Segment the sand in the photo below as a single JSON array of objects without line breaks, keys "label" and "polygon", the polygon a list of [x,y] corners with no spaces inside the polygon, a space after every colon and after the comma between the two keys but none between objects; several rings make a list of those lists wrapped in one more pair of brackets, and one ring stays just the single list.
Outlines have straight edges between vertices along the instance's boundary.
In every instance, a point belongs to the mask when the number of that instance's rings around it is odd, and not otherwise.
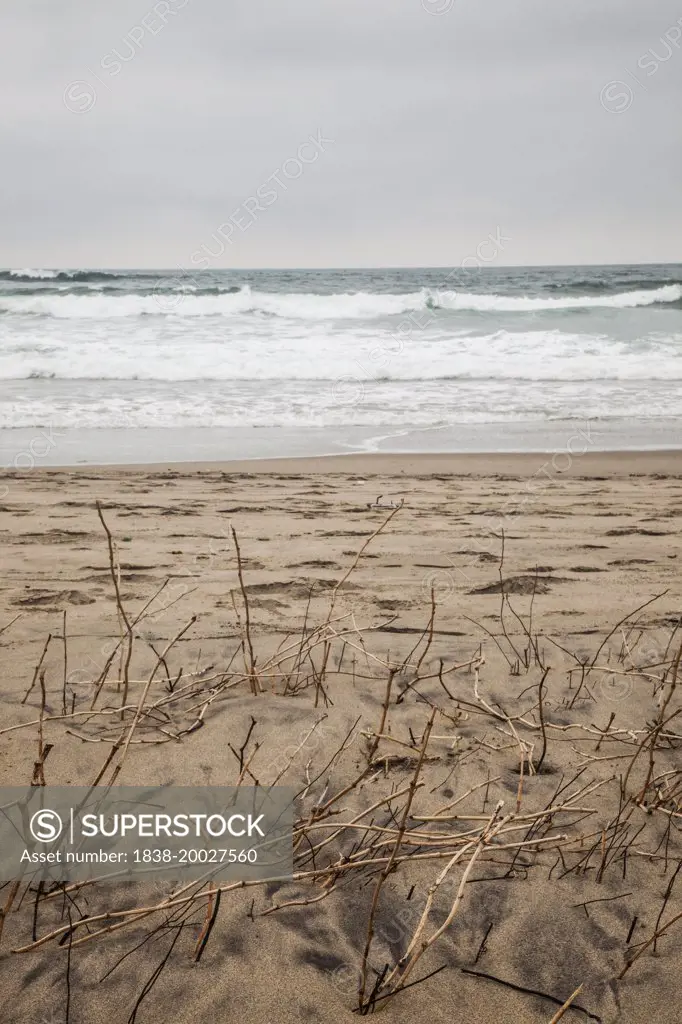
[{"label": "sand", "polygon": [[[96,779],[117,729],[111,717],[58,719],[64,698],[74,713],[89,707],[94,686],[120,636],[106,539],[95,505],[98,500],[116,543],[122,601],[132,620],[168,580],[136,628],[131,680],[144,680],[159,651],[187,626],[167,657],[169,673],[208,687],[229,665],[241,642],[244,614],[232,528],[239,539],[256,664],[264,691],[253,695],[246,679],[211,703],[200,727],[174,740],[144,724],[116,780],[122,784],[235,784],[241,771],[235,756],[254,717],[250,771],[265,783],[290,761],[284,780],[302,790],[321,771],[301,804],[306,809],[346,787],[366,768],[391,668],[407,663],[395,676],[387,723],[366,776],[339,805],[341,821],[410,782],[429,714],[438,706],[412,814],[428,817],[483,782],[456,807],[460,814],[491,815],[498,800],[517,813],[520,749],[528,749],[519,813],[539,813],[582,767],[571,791],[602,782],[578,804],[594,810],[547,823],[549,842],[519,851],[484,849],[469,878],[456,919],[419,964],[411,980],[444,966],[437,976],[385,1002],[385,1021],[549,1022],[560,1007],[546,998],[463,972],[462,967],[564,1000],[582,983],[577,1003],[562,1019],[679,1022],[676,1000],[682,953],[682,921],[637,960],[621,981],[614,980],[655,929],[665,892],[682,855],[674,782],[681,767],[674,720],[655,753],[655,778],[670,773],[639,807],[633,799],[647,780],[648,753],[637,758],[628,781],[628,811],[617,820],[621,777],[656,718],[670,686],[681,607],[679,518],[682,514],[682,458],[677,451],[549,456],[356,456],[247,463],[38,470],[2,479],[0,629],[2,657],[2,730],[37,719],[41,687],[26,695],[49,633],[53,636],[43,662],[47,694],[45,739],[53,745],[43,767],[48,784],[82,784]],[[205,901],[181,935],[160,980],[139,1006],[137,1021],[351,1021],[376,875],[344,874],[334,891],[316,903],[261,915],[278,903],[321,896],[324,890],[311,882],[225,893],[211,938],[199,963],[191,956],[204,919]],[[69,975],[70,1023],[125,1021],[175,934],[164,930],[105,976],[153,927],[149,920],[73,948]],[[20,955],[10,951],[31,943],[33,896],[17,897],[5,923],[0,962],[7,1021],[65,1021],[66,947],[53,941]],[[442,861],[405,861],[387,879],[381,891],[368,972],[400,960]],[[263,669],[285,637],[324,621],[334,593],[337,633],[322,691],[309,681],[284,695],[282,677]],[[38,749],[37,728],[33,725],[0,733],[0,779],[4,785],[30,782]],[[73,916],[151,899],[122,890],[76,893]],[[36,937],[63,925],[61,899],[40,903]],[[541,750],[537,693],[547,667],[543,711],[549,734],[543,770],[533,775]],[[437,894],[428,935],[445,919],[454,894]],[[118,701],[116,659],[101,692],[101,706]],[[682,881],[673,886],[661,924],[682,911]],[[336,591],[367,539],[392,515]],[[602,829],[610,860],[600,875]],[[192,723],[179,705],[177,731]],[[349,731],[349,746],[325,768]],[[598,843],[584,872],[575,866]],[[64,620],[67,640],[66,689],[64,685]],[[452,869],[457,884],[466,861]],[[681,705],[673,692],[668,715]]]}]

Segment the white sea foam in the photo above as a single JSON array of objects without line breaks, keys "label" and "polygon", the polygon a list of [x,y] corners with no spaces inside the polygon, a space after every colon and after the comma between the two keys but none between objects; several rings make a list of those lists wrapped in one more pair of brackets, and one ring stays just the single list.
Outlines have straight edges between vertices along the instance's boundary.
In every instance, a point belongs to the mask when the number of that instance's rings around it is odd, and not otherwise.
[{"label": "white sea foam", "polygon": [[312,324],[281,326],[273,332],[272,321],[251,322],[243,319],[219,331],[207,321],[188,330],[186,323],[161,321],[70,324],[67,331],[57,321],[6,337],[0,351],[0,379],[53,378],[68,380],[229,381],[333,381],[502,380],[526,382],[603,380],[682,381],[682,335],[645,335],[630,342],[618,341],[606,335],[563,332],[559,330],[512,331],[502,330],[487,334],[448,331],[418,332],[402,337],[371,329],[323,330]]},{"label": "white sea foam", "polygon": [[53,270],[25,268],[27,269],[13,269],[9,271],[10,277],[25,278],[29,278],[39,280],[50,280],[56,277],[58,272]]},{"label": "white sea foam", "polygon": [[483,294],[423,288],[416,292],[401,294],[359,292],[327,295],[307,293],[273,293],[253,291],[247,285],[238,291],[218,294],[191,294],[185,289],[159,290],[157,294],[85,294],[8,295],[0,296],[0,313],[30,314],[61,319],[104,319],[147,316],[192,317],[223,316],[228,317],[253,313],[306,321],[363,320],[439,309],[466,312],[493,313],[519,313],[606,308],[622,309],[678,302],[682,297],[682,284],[670,284],[653,289],[587,296],[535,297]]},{"label": "white sea foam", "polygon": [[566,296],[559,298],[501,296],[495,294],[487,295],[470,295],[451,292],[435,293],[440,300],[438,304],[444,308],[456,310],[474,310],[482,312],[531,312],[547,310],[575,310],[591,308],[630,308],[652,305],[656,303],[672,303],[682,299],[682,284],[671,284],[648,290],[638,290],[614,294],[605,294],[589,296]]},{"label": "white sea foam", "polygon": [[106,382],[55,383],[49,393],[18,388],[0,407],[0,429],[51,425],[56,431],[65,428],[105,428],[252,427],[307,428],[361,426],[403,427],[407,425],[429,427],[506,422],[546,423],[551,420],[654,419],[679,415],[679,402],[675,388],[663,383],[648,386],[645,394],[636,384],[553,382],[530,396],[527,387],[501,382],[460,381],[424,382],[325,383],[313,388],[292,382],[197,384],[128,384],[124,393],[118,385]]}]

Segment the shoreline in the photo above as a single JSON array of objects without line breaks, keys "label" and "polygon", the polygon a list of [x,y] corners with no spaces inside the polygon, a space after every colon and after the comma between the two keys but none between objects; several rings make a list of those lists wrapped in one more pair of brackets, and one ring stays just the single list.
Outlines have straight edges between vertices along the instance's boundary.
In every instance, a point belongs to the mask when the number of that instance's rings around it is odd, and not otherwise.
[{"label": "shoreline", "polygon": [[638,453],[642,456],[658,453],[670,454],[682,448],[682,419],[660,419],[649,422],[616,420],[604,421],[581,419],[534,422],[505,422],[426,427],[409,425],[399,429],[387,426],[287,427],[207,427],[161,428],[154,427],[90,428],[33,427],[0,430],[0,466],[6,470],[42,467],[95,466],[224,465],[318,459],[361,458],[365,456],[458,459],[462,458],[559,457],[583,458],[587,454]]},{"label": "shoreline", "polygon": [[361,474],[372,476],[394,475],[431,476],[438,474],[467,477],[505,476],[554,478],[559,477],[682,475],[682,447],[649,451],[638,450],[579,452],[571,454],[566,451],[552,452],[452,453],[360,453],[249,459],[174,461],[111,464],[49,465],[23,469],[5,468],[0,479],[23,482],[51,476],[91,476],[95,473],[102,478],[162,473],[186,478],[200,474],[264,475],[338,475]]}]

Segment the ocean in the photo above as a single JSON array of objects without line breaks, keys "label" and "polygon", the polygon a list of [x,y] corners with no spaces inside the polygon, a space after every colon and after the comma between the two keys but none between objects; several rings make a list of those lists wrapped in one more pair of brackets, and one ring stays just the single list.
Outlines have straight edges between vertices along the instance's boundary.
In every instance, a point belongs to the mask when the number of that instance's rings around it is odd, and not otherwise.
[{"label": "ocean", "polygon": [[682,445],[678,425],[682,412],[682,264],[601,267],[324,270],[89,271],[28,269],[0,271],[0,428],[5,465],[11,465],[12,440],[46,427],[69,437],[70,452],[77,457],[78,441],[133,429],[137,438],[238,438],[228,453],[284,455],[346,450],[456,450],[480,443],[486,449],[504,448],[515,437],[515,448],[545,450],[558,425],[589,421],[614,440],[611,447]]}]

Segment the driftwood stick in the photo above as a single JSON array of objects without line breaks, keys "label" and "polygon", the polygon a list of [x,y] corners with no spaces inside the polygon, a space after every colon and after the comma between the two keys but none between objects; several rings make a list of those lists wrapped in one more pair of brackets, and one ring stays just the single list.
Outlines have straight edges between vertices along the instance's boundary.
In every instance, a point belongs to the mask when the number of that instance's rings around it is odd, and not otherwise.
[{"label": "driftwood stick", "polygon": [[583,987],[583,983],[581,983],[574,991],[553,1017],[549,1023],[550,1024],[556,1024],[564,1015],[574,1002],[577,997],[582,991]]}]

